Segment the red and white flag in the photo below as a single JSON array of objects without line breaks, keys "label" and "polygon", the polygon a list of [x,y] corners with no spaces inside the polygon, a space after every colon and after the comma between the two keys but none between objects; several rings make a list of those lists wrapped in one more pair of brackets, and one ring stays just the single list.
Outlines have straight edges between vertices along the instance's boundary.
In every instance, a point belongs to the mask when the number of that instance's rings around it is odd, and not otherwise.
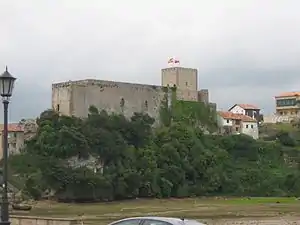
[{"label": "red and white flag", "polygon": [[174,58],[171,58],[168,60],[168,64],[174,63],[175,62]]},{"label": "red and white flag", "polygon": [[180,64],[180,61],[174,57],[170,57],[172,58],[169,58],[168,63],[169,65],[174,66],[177,64]]}]

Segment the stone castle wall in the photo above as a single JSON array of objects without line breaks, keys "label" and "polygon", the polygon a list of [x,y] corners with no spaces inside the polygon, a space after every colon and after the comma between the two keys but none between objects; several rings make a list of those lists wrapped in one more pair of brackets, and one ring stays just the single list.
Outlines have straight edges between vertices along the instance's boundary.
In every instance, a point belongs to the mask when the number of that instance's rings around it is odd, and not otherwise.
[{"label": "stone castle wall", "polygon": [[164,97],[164,93],[161,86],[138,84],[126,83],[110,81],[96,80],[81,80],[81,81],[58,83],[52,85],[52,108],[58,111],[65,115],[73,115],[79,117],[86,117],[88,114],[88,108],[92,105],[96,106],[99,110],[104,109],[108,112],[123,113],[126,117],[130,117],[135,112],[146,112],[153,118],[157,119],[159,115],[160,105]]},{"label": "stone castle wall", "polygon": [[[73,115],[77,117],[86,117],[88,114],[88,108],[92,105],[96,107],[100,110],[104,109],[109,113],[115,112],[116,113],[123,113],[127,118],[131,117],[134,112],[146,112],[156,120],[159,118],[159,111],[165,94],[162,86],[128,83],[90,79],[88,80],[73,81],[67,82],[52,84],[52,108],[64,115]],[[177,89],[177,99],[189,101],[199,101],[209,103],[208,89],[200,90],[201,91],[185,89],[186,90]]]},{"label": "stone castle wall", "polygon": [[89,79],[86,80],[72,81],[54,84],[52,86],[52,108],[64,115],[73,115],[79,117],[86,117],[88,114],[88,108],[92,105],[96,107],[100,110],[104,109],[109,113],[115,112],[124,114],[127,117],[131,117],[134,112],[146,112],[157,121],[159,114],[160,106],[165,94],[162,87],[177,85],[177,99],[188,101],[200,101],[209,104],[209,93],[207,89],[198,90],[198,73],[197,69],[177,67],[170,67],[161,70],[162,86],[139,84]]}]

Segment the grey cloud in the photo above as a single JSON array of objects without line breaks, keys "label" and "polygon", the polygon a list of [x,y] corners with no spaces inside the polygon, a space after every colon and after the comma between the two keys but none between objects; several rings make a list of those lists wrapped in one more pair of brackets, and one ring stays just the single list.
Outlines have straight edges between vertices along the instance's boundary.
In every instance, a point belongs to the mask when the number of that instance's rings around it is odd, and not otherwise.
[{"label": "grey cloud", "polygon": [[[32,83],[25,85],[20,84],[16,85],[16,89],[15,90],[9,106],[9,120],[13,122],[17,122],[24,118],[35,118],[40,115],[42,111],[51,107],[51,88],[46,89],[40,86],[36,86]],[[1,106],[0,115],[3,119],[3,111]]]},{"label": "grey cloud", "polygon": [[272,112],[274,105],[273,96],[277,93],[296,89],[299,81],[300,35],[300,17],[298,11],[300,4],[299,0],[242,0],[220,0],[156,1],[121,0],[107,1],[91,0],[87,1],[75,0],[47,1],[25,0],[1,0],[0,11],[3,19],[0,20],[1,33],[0,40],[0,69],[7,64],[14,75],[18,77],[18,83],[11,107],[11,120],[17,120],[24,117],[35,117],[44,109],[51,106],[51,83],[67,80],[90,78],[106,79],[144,83],[160,84],[160,68],[165,67],[168,56],[177,56],[185,67],[195,67],[199,69],[199,87],[210,89],[212,100],[217,102],[221,108],[239,102],[258,104],[267,112]]},{"label": "grey cloud", "polygon": [[[272,70],[260,69],[255,69],[249,68],[245,66],[244,68],[219,68],[212,71],[207,71],[203,77],[202,81],[208,86],[212,88],[216,87],[220,87],[233,88],[238,87],[242,89],[245,88],[250,88],[254,90],[261,88],[271,87],[280,91],[280,92],[284,92],[289,89],[292,84],[300,82],[300,78],[299,73],[300,69],[276,69]],[[199,79],[201,80],[201,76]]]}]

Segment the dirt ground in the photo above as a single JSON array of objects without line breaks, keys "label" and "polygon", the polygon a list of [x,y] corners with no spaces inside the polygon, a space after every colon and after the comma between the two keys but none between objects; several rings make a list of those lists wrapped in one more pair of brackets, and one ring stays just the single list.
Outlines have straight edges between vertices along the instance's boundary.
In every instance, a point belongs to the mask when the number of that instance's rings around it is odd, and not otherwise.
[{"label": "dirt ground", "polygon": [[106,224],[112,221],[127,217],[142,216],[159,216],[176,217],[193,218],[205,223],[214,225],[233,224],[287,224],[300,224],[297,220],[300,215],[300,201],[295,198],[188,198],[190,199],[146,200],[140,199],[136,200],[106,203],[80,204],[73,204],[59,203],[48,201],[38,202],[32,203],[33,207],[30,212],[24,212],[16,211],[12,214],[31,215],[38,216],[69,217],[81,219],[84,224],[90,225],[99,224]]}]

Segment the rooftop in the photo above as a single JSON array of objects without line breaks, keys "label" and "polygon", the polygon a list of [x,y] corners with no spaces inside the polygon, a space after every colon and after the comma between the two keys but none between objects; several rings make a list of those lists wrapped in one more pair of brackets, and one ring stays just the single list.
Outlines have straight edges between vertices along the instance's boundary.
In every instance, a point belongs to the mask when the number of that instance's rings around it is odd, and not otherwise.
[{"label": "rooftop", "polygon": [[233,113],[228,111],[220,111],[218,112],[221,117],[225,119],[238,120],[240,120],[244,122],[256,122],[256,120],[246,115]]},{"label": "rooftop", "polygon": [[258,109],[260,108],[256,106],[251,104],[236,104],[239,105],[241,108],[246,109]]},{"label": "rooftop", "polygon": [[254,105],[250,104],[236,104],[229,109],[230,110],[236,106],[240,106],[242,108],[246,110],[246,109],[251,110],[259,110],[260,108]]},{"label": "rooftop", "polygon": [[[8,124],[8,131],[11,132],[24,132],[24,126],[17,123],[10,123],[12,124]],[[0,124],[0,128],[2,132],[4,128],[4,124]]]},{"label": "rooftop", "polygon": [[300,96],[300,92],[299,92],[293,91],[295,92],[289,92],[281,93],[280,95],[276,96],[275,97],[275,98],[286,97],[295,97]]},{"label": "rooftop", "polygon": [[160,88],[163,86],[157,85],[147,84],[137,83],[133,83],[120,81],[108,80],[89,79],[84,79],[80,80],[72,80],[61,82],[52,83],[52,88],[60,87],[63,86],[78,85],[98,85],[96,84],[103,85],[108,85],[115,86],[122,85],[140,87],[147,87],[156,88]]}]

